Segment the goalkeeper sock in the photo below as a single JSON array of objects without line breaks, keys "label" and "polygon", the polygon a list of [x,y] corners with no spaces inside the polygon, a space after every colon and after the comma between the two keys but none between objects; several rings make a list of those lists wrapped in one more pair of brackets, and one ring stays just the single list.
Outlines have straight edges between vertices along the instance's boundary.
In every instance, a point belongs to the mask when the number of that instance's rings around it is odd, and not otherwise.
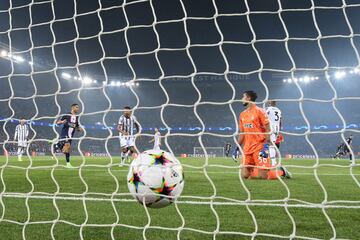
[{"label": "goalkeeper sock", "polygon": [[70,163],[70,153],[65,153],[66,161],[68,163]]}]

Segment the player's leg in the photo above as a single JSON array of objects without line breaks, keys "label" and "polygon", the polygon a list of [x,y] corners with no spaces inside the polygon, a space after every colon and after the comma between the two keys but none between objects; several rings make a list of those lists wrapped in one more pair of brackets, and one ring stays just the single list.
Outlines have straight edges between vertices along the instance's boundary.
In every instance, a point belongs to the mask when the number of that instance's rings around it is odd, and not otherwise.
[{"label": "player's leg", "polygon": [[[259,157],[257,150],[253,155],[253,158],[255,162],[256,168],[251,176],[253,178],[257,178],[271,180],[275,180],[281,177],[286,177],[286,173],[283,167],[278,167],[274,169],[274,167],[272,166],[270,157],[266,158]],[[289,172],[289,174],[290,178],[291,176]]]},{"label": "player's leg", "polygon": [[[269,157],[267,158],[259,157],[259,155],[260,149],[259,151],[255,151],[252,156],[256,167],[254,171],[256,173],[257,171],[257,176],[255,177],[262,179],[268,179],[268,175],[269,169],[271,166],[271,162]],[[256,174],[253,174],[252,177],[254,178]]]},{"label": "player's leg", "polygon": [[351,152],[349,148],[348,149],[346,145],[345,151],[345,155],[344,156],[348,154],[349,154],[349,159],[351,163],[353,157]]},{"label": "player's leg", "polygon": [[122,146],[121,149],[121,159],[120,166],[124,166],[123,165],[127,156],[128,148],[126,145],[124,146]]},{"label": "player's leg", "polygon": [[121,136],[120,139],[120,148],[121,154],[120,154],[121,156],[120,167],[122,167],[125,161],[126,155],[127,157],[128,148],[127,144],[127,140],[125,136]]},{"label": "player's leg", "polygon": [[128,154],[127,159],[129,163],[132,155],[133,156],[134,153],[138,153],[137,152],[134,146],[135,146],[135,141],[133,140],[136,140],[132,137],[131,136],[128,140],[128,150],[130,153],[130,157]]},{"label": "player's leg", "polygon": [[154,145],[153,150],[160,150],[160,146],[158,145]]},{"label": "player's leg", "polygon": [[277,165],[276,164],[276,146],[275,144],[277,137],[274,133],[272,135],[271,133],[270,139],[272,143],[272,144],[269,145],[269,153],[272,167],[273,166]]},{"label": "player's leg", "polygon": [[64,144],[63,149],[62,147],[62,151],[65,155],[66,161],[66,167],[70,168],[71,167],[72,167],[70,163],[70,158],[71,144],[70,140],[67,140]]},{"label": "player's leg", "polygon": [[18,161],[22,161],[23,148],[19,143],[18,146],[17,154],[18,158]]},{"label": "player's leg", "polygon": [[[131,155],[132,157],[135,152],[137,155],[137,152],[134,146],[133,145],[129,147],[130,156],[128,158],[129,162],[130,160]],[[157,150],[160,150],[159,146]]]},{"label": "player's leg", "polygon": [[254,163],[252,159],[252,155],[250,154],[244,154],[243,156],[242,163],[241,174],[242,178],[243,178],[247,179],[251,177],[253,171],[253,167]]},{"label": "player's leg", "polygon": [[238,148],[235,148],[233,152],[232,157],[233,161],[238,162],[237,159],[239,155],[240,151]]},{"label": "player's leg", "polygon": [[283,166],[282,167],[281,165],[274,168],[274,166],[269,166],[270,169],[268,170],[267,177],[268,180],[273,180],[277,179],[281,177],[282,178],[288,178],[288,179],[292,178],[292,174]]},{"label": "player's leg", "polygon": [[271,145],[270,147],[269,145],[269,158],[270,156],[271,165],[274,166],[276,165],[276,147]]}]

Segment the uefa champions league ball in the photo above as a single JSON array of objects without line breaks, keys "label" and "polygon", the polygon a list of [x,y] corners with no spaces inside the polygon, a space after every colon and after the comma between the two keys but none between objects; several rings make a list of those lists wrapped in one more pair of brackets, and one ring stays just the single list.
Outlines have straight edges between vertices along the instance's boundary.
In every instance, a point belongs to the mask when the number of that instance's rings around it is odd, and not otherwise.
[{"label": "uefa champions league ball", "polygon": [[149,150],[140,154],[131,163],[127,177],[127,182],[128,188],[133,197],[140,203],[152,208],[161,208],[167,206],[176,200],[180,195],[184,187],[184,178],[183,169],[179,161],[170,153],[160,150]]}]

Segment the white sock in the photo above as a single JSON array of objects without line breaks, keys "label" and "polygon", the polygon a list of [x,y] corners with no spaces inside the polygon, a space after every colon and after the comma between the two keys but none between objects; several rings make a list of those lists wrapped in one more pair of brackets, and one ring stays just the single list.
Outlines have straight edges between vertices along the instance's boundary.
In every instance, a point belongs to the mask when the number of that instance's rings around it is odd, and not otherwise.
[{"label": "white sock", "polygon": [[121,164],[123,164],[125,160],[126,156],[126,153],[122,152],[121,153]]},{"label": "white sock", "polygon": [[275,166],[276,164],[276,151],[274,146],[269,146],[269,153],[272,166]]},{"label": "white sock", "polygon": [[22,147],[18,147],[17,156],[18,154],[18,159],[21,159],[23,154],[23,148]]},{"label": "white sock", "polygon": [[17,155],[19,156],[22,155],[22,147],[18,147]]}]

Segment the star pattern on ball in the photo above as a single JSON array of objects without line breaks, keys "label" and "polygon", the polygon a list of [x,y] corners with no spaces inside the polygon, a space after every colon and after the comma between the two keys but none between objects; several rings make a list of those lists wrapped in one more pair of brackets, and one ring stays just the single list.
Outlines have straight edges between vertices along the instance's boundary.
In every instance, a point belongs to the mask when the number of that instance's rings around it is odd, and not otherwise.
[{"label": "star pattern on ball", "polygon": [[172,162],[164,156],[164,152],[160,153],[162,154],[150,154],[154,159],[154,163],[152,164],[157,165],[167,165],[165,164]]},{"label": "star pattern on ball", "polygon": [[[163,178],[162,181],[161,187],[157,188],[152,188],[153,191],[157,193],[165,196],[169,196],[171,192],[172,192],[176,185],[168,185],[165,180],[165,178]],[[163,198],[163,196],[160,197]]]},{"label": "star pattern on ball", "polygon": [[139,183],[140,184],[142,183],[140,179],[139,174],[133,171],[133,175],[131,179],[130,178],[129,183],[134,184],[135,186],[136,193],[138,190]]}]

